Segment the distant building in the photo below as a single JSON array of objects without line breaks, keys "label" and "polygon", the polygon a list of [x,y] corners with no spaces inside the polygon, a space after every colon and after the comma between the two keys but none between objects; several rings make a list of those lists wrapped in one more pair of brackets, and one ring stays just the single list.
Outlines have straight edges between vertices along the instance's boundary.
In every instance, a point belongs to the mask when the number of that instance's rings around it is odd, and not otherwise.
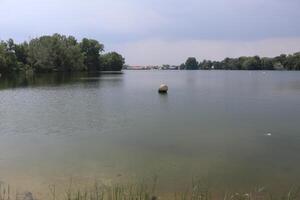
[{"label": "distant building", "polygon": [[171,66],[170,65],[169,70],[178,70],[180,68],[177,66]]},{"label": "distant building", "polygon": [[124,70],[178,70],[181,68],[178,66],[163,65],[161,66],[127,66],[129,65],[123,67]]}]

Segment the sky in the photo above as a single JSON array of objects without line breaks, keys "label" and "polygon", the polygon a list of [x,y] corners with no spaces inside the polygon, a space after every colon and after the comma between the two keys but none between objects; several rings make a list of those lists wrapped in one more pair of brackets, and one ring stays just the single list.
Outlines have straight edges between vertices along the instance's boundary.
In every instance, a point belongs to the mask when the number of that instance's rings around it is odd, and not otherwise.
[{"label": "sky", "polygon": [[266,56],[275,56],[283,53],[287,54],[300,51],[300,0],[0,0],[0,40],[6,40],[12,38],[19,42],[43,35],[58,33],[74,36],[79,39],[85,37],[97,39],[105,45],[106,51],[116,51],[122,54],[126,59],[126,63],[130,65],[146,65],[179,64],[183,63],[187,57],[195,57],[199,60],[207,59],[220,60],[226,57],[251,56],[255,55]]}]

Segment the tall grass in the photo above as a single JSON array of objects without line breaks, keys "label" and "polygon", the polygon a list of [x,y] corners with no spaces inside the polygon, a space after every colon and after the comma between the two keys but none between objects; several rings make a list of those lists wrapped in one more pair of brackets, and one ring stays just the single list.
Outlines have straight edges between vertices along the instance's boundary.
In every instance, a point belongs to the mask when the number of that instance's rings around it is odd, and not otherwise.
[{"label": "tall grass", "polygon": [[[135,184],[114,184],[109,186],[107,185],[100,184],[96,182],[93,187],[89,188],[74,188],[73,189],[71,185],[66,191],[63,200],[155,200],[158,198],[155,196],[156,184],[155,180],[150,186],[144,182],[139,183]],[[52,187],[51,193],[52,195],[52,200],[58,200],[55,192],[55,188]]]},{"label": "tall grass", "polygon": [[10,200],[10,195],[11,197],[10,190],[10,186],[8,186],[10,185],[6,186],[2,183],[0,183],[0,200]]},{"label": "tall grass", "polygon": [[[192,182],[191,186],[181,192],[174,193],[173,197],[167,196],[163,194],[160,194],[156,191],[157,187],[157,177],[149,184],[144,181],[134,184],[120,184],[120,183],[109,185],[100,184],[96,182],[90,187],[80,185],[74,188],[72,184],[69,185],[63,194],[59,194],[55,185],[51,185],[49,188],[49,195],[45,197],[45,200],[161,200],[213,200],[300,200],[300,188],[293,187],[287,192],[281,196],[277,196],[268,191],[263,187],[258,187],[248,192],[232,192],[218,193],[214,192],[204,183],[198,180]],[[11,193],[10,187],[0,183],[0,200],[44,200],[42,199],[36,198],[30,193],[29,199],[27,195],[23,196],[13,195]]]}]

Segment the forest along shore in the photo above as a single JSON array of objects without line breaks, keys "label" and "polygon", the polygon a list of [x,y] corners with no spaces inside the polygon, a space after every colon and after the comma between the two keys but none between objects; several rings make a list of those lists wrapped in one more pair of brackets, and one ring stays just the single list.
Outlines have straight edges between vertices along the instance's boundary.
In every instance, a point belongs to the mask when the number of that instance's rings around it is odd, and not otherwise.
[{"label": "forest along shore", "polygon": [[116,52],[112,52],[104,53],[104,45],[97,41],[98,40],[84,38],[79,43],[76,38],[72,36],[68,36],[57,34],[50,36],[43,36],[18,44],[16,44],[12,38],[7,41],[0,41],[0,74],[4,75],[21,72],[56,72],[54,71],[63,72],[88,71],[120,71],[125,63],[125,59],[121,55]]}]

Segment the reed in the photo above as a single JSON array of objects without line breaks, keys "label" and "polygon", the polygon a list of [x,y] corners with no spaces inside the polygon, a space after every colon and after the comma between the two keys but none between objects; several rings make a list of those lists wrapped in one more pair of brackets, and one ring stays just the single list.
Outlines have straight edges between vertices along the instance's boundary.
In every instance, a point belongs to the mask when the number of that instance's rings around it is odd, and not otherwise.
[{"label": "reed", "polygon": [[[144,181],[134,184],[122,184],[118,183],[109,185],[101,184],[99,182],[95,182],[92,186],[88,187],[85,185],[81,185],[74,187],[72,183],[68,186],[63,195],[59,194],[55,185],[49,186],[49,194],[44,200],[164,200],[237,200],[300,200],[300,188],[296,187],[292,187],[289,191],[282,195],[275,195],[271,192],[269,192],[263,187],[258,187],[248,192],[226,192],[221,195],[216,195],[213,189],[208,187],[205,183],[199,180],[193,181],[192,182],[191,186],[181,192],[177,192],[171,197],[157,193],[157,178],[155,178],[150,182]],[[0,184],[0,200],[10,200],[14,199],[19,200],[43,200],[36,197],[30,193],[30,195],[20,195],[16,192],[15,196],[11,194],[10,186],[4,184]]]}]

